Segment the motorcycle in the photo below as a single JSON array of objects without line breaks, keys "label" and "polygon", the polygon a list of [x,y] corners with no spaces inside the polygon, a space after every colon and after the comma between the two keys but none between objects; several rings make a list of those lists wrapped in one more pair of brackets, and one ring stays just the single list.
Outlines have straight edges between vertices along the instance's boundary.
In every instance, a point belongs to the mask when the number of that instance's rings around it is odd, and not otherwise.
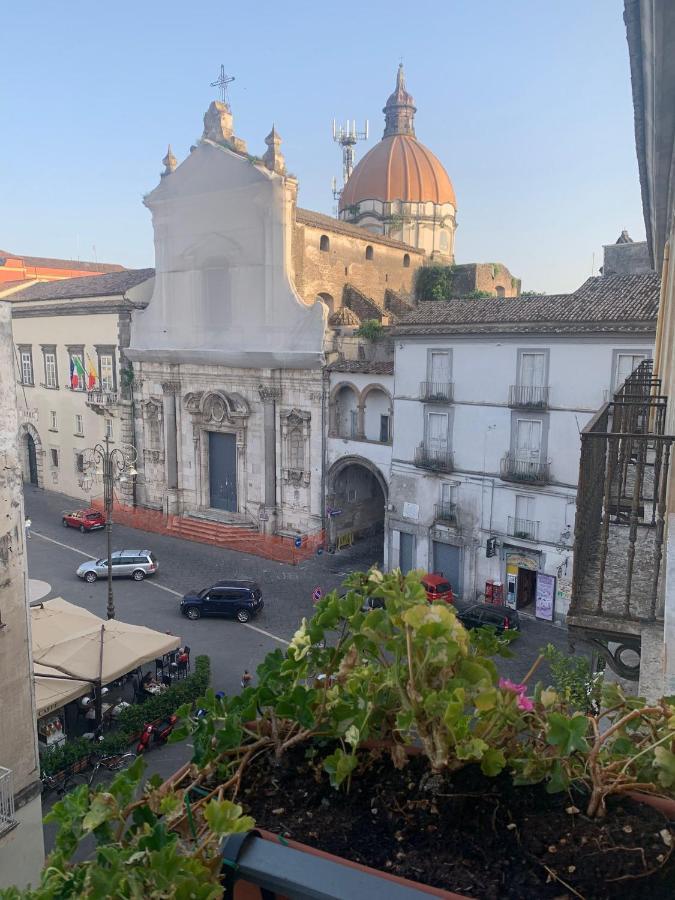
[{"label": "motorcycle", "polygon": [[151,743],[160,744],[164,744],[168,739],[174,728],[177,719],[177,715],[171,715],[157,723],[146,723],[141,734],[136,750],[139,755],[148,750]]}]

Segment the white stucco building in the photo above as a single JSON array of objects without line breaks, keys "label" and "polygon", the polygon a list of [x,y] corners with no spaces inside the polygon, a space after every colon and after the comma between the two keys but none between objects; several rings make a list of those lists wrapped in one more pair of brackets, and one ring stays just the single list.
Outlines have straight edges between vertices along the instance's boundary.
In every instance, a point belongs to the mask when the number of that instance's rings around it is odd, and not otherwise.
[{"label": "white stucco building", "polygon": [[396,328],[393,446],[385,551],[388,565],[444,572],[465,601],[480,598],[489,579],[502,583],[505,602],[534,613],[538,595],[541,618],[546,618],[553,597],[555,619],[563,619],[569,603],[576,488],[579,464],[579,432],[614,388],[652,351],[659,291],[659,277],[651,274],[591,278],[573,295],[517,298],[498,302],[493,300],[425,302]]},{"label": "white stucco building", "polygon": [[86,451],[107,436],[114,443],[134,444],[131,396],[132,369],[124,353],[128,343],[132,313],[145,305],[152,286],[153,269],[144,269],[35,284],[9,294],[7,306],[11,305],[15,346],[16,391],[19,425],[19,448],[25,481],[39,487],[58,491],[87,502],[93,496],[102,492],[102,485],[93,481],[85,465]]}]

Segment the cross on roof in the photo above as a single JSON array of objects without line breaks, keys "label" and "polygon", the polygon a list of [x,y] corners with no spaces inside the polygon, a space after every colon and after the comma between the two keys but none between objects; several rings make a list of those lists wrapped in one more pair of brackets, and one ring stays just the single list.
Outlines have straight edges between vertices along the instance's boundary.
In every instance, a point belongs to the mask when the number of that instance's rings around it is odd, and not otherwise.
[{"label": "cross on roof", "polygon": [[222,102],[224,103],[228,103],[228,84],[234,81],[236,77],[226,75],[224,67],[221,63],[220,72],[218,79],[211,83],[210,86],[219,88]]}]

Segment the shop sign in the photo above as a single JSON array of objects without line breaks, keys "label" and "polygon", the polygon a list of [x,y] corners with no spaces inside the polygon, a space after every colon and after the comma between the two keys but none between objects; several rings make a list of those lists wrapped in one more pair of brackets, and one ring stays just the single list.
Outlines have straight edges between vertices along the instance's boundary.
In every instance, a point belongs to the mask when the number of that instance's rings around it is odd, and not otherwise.
[{"label": "shop sign", "polygon": [[552,622],[554,618],[555,596],[555,584],[556,580],[554,576],[539,572],[537,575],[535,601],[535,614],[536,618]]},{"label": "shop sign", "polygon": [[404,502],[402,511],[403,517],[418,521],[419,517],[419,505],[415,503],[409,502]]}]

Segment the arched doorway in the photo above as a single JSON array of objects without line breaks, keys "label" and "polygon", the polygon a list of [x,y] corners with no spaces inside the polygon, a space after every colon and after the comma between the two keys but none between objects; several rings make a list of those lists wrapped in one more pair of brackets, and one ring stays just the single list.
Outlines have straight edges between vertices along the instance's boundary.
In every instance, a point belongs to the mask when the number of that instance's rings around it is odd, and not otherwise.
[{"label": "arched doorway", "polygon": [[25,437],[27,457],[28,470],[27,472],[30,483],[38,487],[37,453],[36,450],[35,442],[31,434],[27,433]]},{"label": "arched doorway", "polygon": [[42,469],[43,461],[43,449],[41,440],[37,430],[31,423],[23,423],[19,430],[19,445],[21,449],[23,476],[23,481],[39,487],[43,485]]},{"label": "arched doorway", "polygon": [[328,537],[330,546],[339,546],[343,541],[352,539],[364,542],[362,549],[372,557],[371,561],[382,562],[385,510],[388,488],[383,475],[373,463],[361,457],[349,456],[340,459],[329,469],[327,481]]}]

